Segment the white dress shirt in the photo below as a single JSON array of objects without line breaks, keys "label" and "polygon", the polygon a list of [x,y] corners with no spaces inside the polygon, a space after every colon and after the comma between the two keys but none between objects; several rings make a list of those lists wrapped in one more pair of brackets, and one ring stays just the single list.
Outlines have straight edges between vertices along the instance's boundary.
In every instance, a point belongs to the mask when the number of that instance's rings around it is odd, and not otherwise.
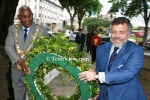
[{"label": "white dress shirt", "polygon": [[[99,79],[100,83],[105,83],[106,81],[105,76],[105,72],[98,72]],[[114,50],[115,46],[113,44],[110,51],[109,59]],[[118,53],[122,47],[118,47],[120,48],[116,51],[117,53],[118,55]]]}]

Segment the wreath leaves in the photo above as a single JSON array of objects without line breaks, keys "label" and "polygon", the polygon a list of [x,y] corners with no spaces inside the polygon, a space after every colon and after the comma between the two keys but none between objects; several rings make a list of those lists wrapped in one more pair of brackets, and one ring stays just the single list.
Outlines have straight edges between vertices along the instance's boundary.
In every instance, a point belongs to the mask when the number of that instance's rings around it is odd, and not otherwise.
[{"label": "wreath leaves", "polygon": [[[26,55],[28,59],[27,59],[26,63],[28,66],[30,62],[33,58],[42,53],[54,53],[63,57],[65,57],[65,60],[68,60],[70,65],[74,66],[78,66],[81,71],[90,70],[88,69],[93,69],[89,63],[88,61],[82,61],[78,59],[86,56],[86,54],[85,52],[81,52],[80,53],[79,48],[76,43],[72,42],[68,42],[70,41],[68,39],[64,37],[64,33],[58,33],[58,34],[51,37],[46,37],[40,34],[37,35],[37,39],[34,42],[34,46],[27,55]],[[81,94],[80,89],[78,84],[76,84],[76,90],[75,94],[71,95],[69,98],[61,95],[62,96],[56,96],[51,92],[51,88],[45,85],[44,79],[44,75],[45,75],[50,71],[55,68],[61,72],[62,73],[68,74],[70,76],[70,80],[75,80],[74,78],[68,71],[56,64],[46,63],[42,63],[35,72],[33,79],[35,80],[36,86],[38,89],[41,95],[43,96],[44,100],[77,100],[79,99]],[[97,94],[99,90],[97,87],[98,87],[98,82],[96,81],[91,81],[89,83],[91,87],[90,92],[91,90],[91,98],[94,98]],[[27,75],[25,83],[27,85],[29,96],[30,94],[30,100],[36,100],[36,96],[32,94],[31,89],[29,85],[27,79]],[[73,59],[70,59],[71,58]]]}]

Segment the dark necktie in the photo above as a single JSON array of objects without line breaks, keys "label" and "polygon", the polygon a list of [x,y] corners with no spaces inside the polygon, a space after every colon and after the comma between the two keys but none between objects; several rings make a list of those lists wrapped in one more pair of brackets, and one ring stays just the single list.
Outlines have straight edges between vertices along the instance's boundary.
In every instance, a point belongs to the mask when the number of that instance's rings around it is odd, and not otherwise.
[{"label": "dark necktie", "polygon": [[24,30],[24,42],[26,41],[27,35],[27,31],[29,30],[25,29]]},{"label": "dark necktie", "polygon": [[108,71],[110,71],[111,67],[112,64],[117,54],[117,52],[116,51],[120,48],[116,47],[115,46],[113,53],[112,53],[110,58],[109,61],[108,67]]}]

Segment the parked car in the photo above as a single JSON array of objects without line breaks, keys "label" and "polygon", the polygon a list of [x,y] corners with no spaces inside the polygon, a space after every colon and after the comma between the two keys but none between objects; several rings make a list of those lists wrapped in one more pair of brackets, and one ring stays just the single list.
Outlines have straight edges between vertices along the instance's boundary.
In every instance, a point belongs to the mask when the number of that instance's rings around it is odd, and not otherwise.
[{"label": "parked car", "polygon": [[71,41],[75,41],[76,35],[77,33],[78,35],[79,31],[74,31],[72,32],[71,30],[67,30],[65,34],[65,37],[69,39]]},{"label": "parked car", "polygon": [[147,35],[147,40],[149,40],[150,38],[150,34]]},{"label": "parked car", "polygon": [[143,44],[145,48],[146,48],[150,49],[150,39],[148,40]]},{"label": "parked car", "polygon": [[65,35],[66,38],[69,38],[70,34],[70,30],[66,30]]},{"label": "parked car", "polygon": [[131,36],[135,36],[135,33],[133,32],[132,31]]},{"label": "parked car", "polygon": [[105,44],[105,43],[110,41],[110,36],[101,36],[101,44]]},{"label": "parked car", "polygon": [[110,36],[110,30],[106,30],[106,32],[105,36]]},{"label": "parked car", "polygon": [[70,33],[69,40],[71,41],[75,41],[76,35],[80,32],[78,31],[74,31],[72,35]]},{"label": "parked car", "polygon": [[106,31],[102,31],[99,33],[103,34],[106,34]]},{"label": "parked car", "polygon": [[55,32],[53,32],[49,30],[48,29],[48,34],[51,35],[54,33]]}]

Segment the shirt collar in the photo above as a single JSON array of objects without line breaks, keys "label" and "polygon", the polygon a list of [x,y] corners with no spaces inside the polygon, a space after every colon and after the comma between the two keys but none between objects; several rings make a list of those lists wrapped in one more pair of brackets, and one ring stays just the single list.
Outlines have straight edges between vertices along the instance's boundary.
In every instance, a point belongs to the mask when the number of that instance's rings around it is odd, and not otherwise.
[{"label": "shirt collar", "polygon": [[[112,53],[113,51],[115,47],[116,46],[112,45],[111,50]],[[121,45],[121,47],[117,47],[119,48],[116,52],[118,53],[122,47]]]},{"label": "shirt collar", "polygon": [[27,29],[29,32],[30,27],[26,28],[22,25],[24,31],[24,29]]},{"label": "shirt collar", "polygon": [[26,29],[27,29],[27,35],[28,35],[30,28],[31,27],[25,28],[22,24],[23,30]]}]

